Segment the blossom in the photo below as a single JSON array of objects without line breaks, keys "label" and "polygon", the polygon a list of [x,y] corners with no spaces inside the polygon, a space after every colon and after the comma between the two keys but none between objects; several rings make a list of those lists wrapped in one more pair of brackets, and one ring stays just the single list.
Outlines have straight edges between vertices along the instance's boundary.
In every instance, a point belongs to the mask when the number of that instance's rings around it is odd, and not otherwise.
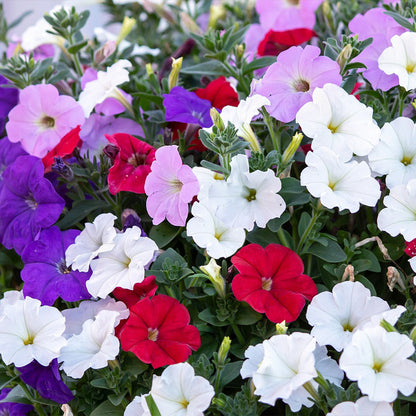
[{"label": "blossom", "polygon": [[151,171],[146,179],[145,186],[145,191],[148,197],[146,204],[147,211],[152,218],[154,226],[160,223],[166,218],[173,225],[181,226],[185,225],[188,214],[188,204],[199,191],[199,185],[196,177],[189,166],[183,164],[176,146],[165,146],[158,149],[155,154],[156,159],[151,166]]},{"label": "blossom", "polygon": [[20,142],[24,150],[34,156],[43,157],[60,142],[61,138],[72,129],[81,124],[85,121],[82,109],[79,105],[72,97],[59,95],[58,91],[53,85],[47,84],[29,85],[21,91],[19,104],[10,111],[9,116],[9,121],[6,126],[9,139],[12,142]]},{"label": "blossom", "polygon": [[108,143],[105,134],[112,135],[116,133],[124,133],[143,137],[144,135],[143,131],[140,125],[133,120],[121,117],[116,118],[112,116],[104,116],[94,113],[93,112],[81,127],[80,136],[83,142],[80,153],[84,158],[88,154],[91,161],[95,155],[98,158],[103,149]]},{"label": "blossom", "polygon": [[406,242],[406,247],[405,252],[411,257],[412,257],[409,261],[413,271],[416,271],[416,239],[414,239],[410,242]]},{"label": "blossom", "polygon": [[144,298],[154,296],[158,287],[156,284],[156,276],[148,276],[141,282],[135,284],[132,290],[120,288],[120,287],[115,288],[113,292],[114,297],[119,300],[126,304],[128,308],[132,307],[136,303]]},{"label": "blossom", "polygon": [[366,69],[359,69],[363,75],[371,84],[374,89],[380,89],[385,92],[399,83],[398,76],[394,74],[388,75],[379,68],[378,59],[381,54],[387,47],[391,46],[391,38],[395,35],[399,35],[407,30],[399,24],[390,16],[385,13],[385,9],[381,8],[374,8],[367,11],[364,15],[358,14],[351,20],[348,26],[353,35],[358,35],[358,39],[361,41],[372,37],[372,43],[350,62],[359,62],[365,65]]},{"label": "blossom", "polygon": [[337,404],[327,416],[395,416],[391,405],[387,402],[382,401],[380,402],[373,402],[369,400],[368,396],[363,396],[354,403],[349,401]]},{"label": "blossom", "polygon": [[354,282],[346,281],[335,285],[331,292],[325,291],[315,296],[307,309],[306,317],[310,325],[313,326],[311,333],[320,345],[331,345],[339,352],[348,345],[354,333],[358,330],[368,326],[377,326],[383,318],[394,326],[401,313],[406,309],[401,306],[391,310],[387,302],[376,296],[371,296],[370,291],[359,282]]},{"label": "blossom", "polygon": [[337,207],[341,210],[346,209],[353,213],[358,211],[361,204],[369,206],[375,206],[381,194],[379,183],[371,176],[371,171],[368,165],[365,161],[358,162],[354,160],[347,162],[343,162],[337,154],[329,148],[324,147],[320,147],[314,151],[307,154],[305,160],[307,166],[301,173],[301,185],[306,186],[309,192],[315,197],[320,198],[321,204],[328,208],[332,208]]},{"label": "blossom", "polygon": [[29,364],[23,367],[19,367],[17,368],[20,373],[20,377],[23,382],[37,390],[38,393],[44,398],[63,404],[72,400],[74,396],[69,388],[64,383],[61,379],[58,367],[58,362],[56,358],[47,366],[43,366],[35,361],[33,361]]},{"label": "blossom", "polygon": [[7,136],[0,140],[0,192],[3,186],[3,173],[5,169],[17,159],[17,157],[28,154],[21,147],[20,143],[14,143],[10,142]]},{"label": "blossom", "polygon": [[127,69],[131,67],[131,63],[127,60],[119,60],[111,66],[106,69],[106,72],[100,70],[97,74],[97,79],[87,82],[84,89],[79,96],[79,103],[83,109],[86,117],[88,117],[96,105],[101,103],[108,98],[116,98],[127,109],[131,109],[130,104],[117,86],[126,82],[129,81],[129,73]]},{"label": "blossom", "polygon": [[141,229],[136,226],[126,229],[124,233],[117,234],[114,240],[114,248],[110,251],[100,252],[98,258],[91,261],[91,268],[93,272],[86,284],[88,291],[95,297],[104,298],[109,294],[117,287],[121,287],[127,289],[133,289],[135,283],[141,283],[144,279],[144,268],[153,261],[155,253],[158,249],[156,243],[148,237],[141,237]]},{"label": "blossom", "polygon": [[315,12],[316,10],[322,2],[322,0],[295,0],[291,1],[285,0],[256,0],[256,9],[260,17],[260,22],[262,26],[268,30],[272,29],[281,31],[298,28],[313,28],[315,24]]},{"label": "blossom", "polygon": [[3,400],[7,398],[8,395],[12,389],[8,388],[3,388],[0,392],[0,414],[4,415],[13,416],[22,416],[26,414],[34,409],[32,405],[18,403],[12,402],[3,402]]},{"label": "blossom", "polygon": [[94,320],[90,319],[86,320],[83,324],[81,333],[70,337],[66,346],[62,348],[59,359],[62,363],[62,368],[68,376],[75,378],[81,378],[86,370],[89,368],[97,369],[106,367],[109,360],[115,359],[119,352],[119,341],[114,335],[114,331],[115,321],[119,313],[115,311],[101,310],[96,316]]},{"label": "blossom", "polygon": [[260,402],[269,404],[273,406],[278,398],[284,399],[288,399],[294,391],[317,376],[315,368],[315,360],[313,352],[316,346],[316,342],[313,337],[308,334],[296,332],[290,335],[276,335],[269,339],[263,342],[264,350],[264,356],[258,368],[253,375],[253,382],[256,388],[254,393],[260,396]]},{"label": "blossom", "polygon": [[78,270],[84,272],[88,271],[91,260],[98,256],[101,253],[112,250],[115,244],[114,241],[116,234],[116,230],[114,227],[114,221],[117,217],[110,213],[105,213],[97,216],[92,223],[85,223],[85,229],[75,238],[75,242],[66,249],[65,256],[65,260],[68,266],[72,266],[73,270]]},{"label": "blossom", "polygon": [[[238,228],[242,227],[251,232],[255,222],[258,227],[265,228],[268,221],[281,216],[285,209],[286,205],[282,197],[276,193],[281,190],[281,180],[277,178],[272,170],[249,172],[249,165],[247,155],[240,154],[233,157],[231,163],[231,172],[226,182],[214,179],[207,192],[209,203],[217,206],[216,215],[227,227],[234,228]],[[201,203],[205,200],[201,198]]]},{"label": "blossom", "polygon": [[189,356],[192,350],[198,350],[201,342],[199,333],[196,327],[189,325],[190,317],[186,308],[175,299],[165,295],[157,295],[151,298],[145,298],[138,302],[130,308],[130,315],[120,334],[120,340],[123,350],[132,352],[142,361],[151,365],[155,368],[185,361]]},{"label": "blossom", "polygon": [[14,163],[3,172],[3,186],[0,195],[0,237],[3,245],[7,248],[14,248],[19,254],[27,244],[34,240],[37,234],[43,229],[52,226],[60,215],[65,205],[64,200],[58,195],[49,181],[43,177],[44,169],[41,159],[31,156],[19,156]]},{"label": "blossom", "polygon": [[192,237],[196,244],[200,247],[206,248],[207,254],[211,257],[217,259],[221,257],[227,258],[236,252],[244,243],[246,235],[243,228],[235,227],[231,228],[225,225],[221,220],[216,217],[213,209],[202,203],[195,202],[192,207],[192,213],[193,217],[188,222],[186,228],[187,235]]},{"label": "blossom", "polygon": [[396,35],[391,38],[391,42],[392,46],[385,49],[378,58],[379,68],[387,74],[396,74],[399,79],[399,85],[403,87],[408,91],[416,88],[416,33],[412,32],[406,32],[400,35]]},{"label": "blossom", "polygon": [[387,232],[394,237],[401,233],[407,242],[416,238],[416,179],[412,179],[405,185],[399,185],[392,188],[389,195],[385,196],[383,203],[387,207],[380,211],[377,220],[377,225],[380,230]]},{"label": "blossom", "polygon": [[405,335],[395,332],[388,332],[379,326],[357,331],[353,336],[351,341],[345,348],[340,358],[339,363],[349,379],[358,382],[358,386],[363,394],[367,394],[370,401],[384,401],[391,402],[395,400],[399,391],[406,396],[411,395],[416,386],[416,363],[407,358],[413,354],[415,349],[411,340]]},{"label": "blossom", "polygon": [[0,74],[0,93],[1,97],[0,106],[0,131],[2,132],[4,129],[4,124],[7,117],[10,111],[18,102],[19,90],[15,88],[8,88],[4,86],[10,85],[9,81]]},{"label": "blossom", "polygon": [[152,146],[128,134],[122,133],[118,133],[111,136],[105,135],[108,141],[117,147],[118,151],[113,164],[109,171],[108,180],[110,193],[115,194],[121,191],[128,191],[138,193],[144,193],[144,186],[147,176],[151,170],[151,166],[155,158],[156,149]]},{"label": "blossom", "polygon": [[195,93],[188,91],[181,87],[174,87],[168,94],[164,94],[163,106],[166,108],[165,117],[165,121],[172,121],[196,124],[202,127],[209,127],[213,124],[210,115],[211,104],[210,101],[198,97]]},{"label": "blossom", "polygon": [[411,119],[404,117],[400,117],[384,125],[381,130],[381,140],[368,156],[369,163],[373,171],[379,175],[383,175],[387,174],[386,181],[387,188],[391,188],[397,185],[405,184],[411,179],[416,177],[416,130],[415,125]]},{"label": "blossom", "polygon": [[313,93],[313,102],[306,103],[297,113],[296,120],[300,125],[304,133],[313,139],[312,144],[313,151],[322,146],[329,147],[339,155],[341,159],[346,161],[350,160],[353,154],[364,156],[368,154],[380,140],[380,129],[372,119],[373,109],[364,105],[340,87],[333,84],[325,84],[323,88],[316,88]]},{"label": "blossom", "polygon": [[203,88],[197,88],[194,92],[199,98],[210,101],[212,107],[222,110],[226,106],[238,106],[239,102],[238,94],[230,84],[225,78],[226,77],[222,76],[210,82]]},{"label": "blossom", "polygon": [[256,244],[250,244],[240,249],[230,260],[240,273],[234,277],[232,284],[232,290],[238,301],[247,301],[257,312],[265,313],[268,319],[276,323],[284,321],[291,322],[297,319],[305,304],[305,298],[310,300],[316,295],[317,291],[315,284],[309,276],[302,274],[304,269],[302,261],[298,255],[287,247],[275,244],[270,244],[264,249]]},{"label": "blossom", "polygon": [[65,327],[65,319],[59,310],[50,306],[41,306],[41,301],[28,297],[17,300],[3,309],[2,319],[0,321],[0,353],[5,364],[8,365],[12,363],[19,367],[25,366],[35,359],[42,365],[47,366],[52,360],[60,355],[61,348],[66,344],[66,340],[62,337]]},{"label": "blossom", "polygon": [[312,94],[316,87],[322,87],[327,83],[340,84],[342,80],[340,73],[339,65],[328,57],[320,56],[320,48],[308,45],[304,48],[299,46],[293,47],[279,54],[275,63],[268,68],[263,78],[255,84],[254,89],[256,93],[268,98],[271,104],[265,107],[270,115],[280,121],[287,122],[294,120],[299,109],[306,103],[312,100]]}]

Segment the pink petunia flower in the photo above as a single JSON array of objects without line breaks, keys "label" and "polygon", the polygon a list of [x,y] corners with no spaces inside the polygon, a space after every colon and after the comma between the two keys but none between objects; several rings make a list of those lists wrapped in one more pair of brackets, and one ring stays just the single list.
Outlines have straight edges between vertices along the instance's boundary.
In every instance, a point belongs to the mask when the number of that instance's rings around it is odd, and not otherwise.
[{"label": "pink petunia flower", "polygon": [[153,224],[157,225],[165,219],[173,225],[180,226],[184,226],[188,215],[188,204],[199,191],[199,184],[197,178],[190,167],[183,164],[176,146],[165,146],[158,149],[155,153],[156,159],[151,166],[151,171],[147,177],[144,187],[146,193],[148,197],[146,206],[149,214],[153,219]]},{"label": "pink petunia flower", "polygon": [[308,45],[304,49],[300,46],[294,47],[280,53],[277,58],[276,62],[269,67],[264,76],[259,82],[255,84],[253,93],[261,95],[270,99],[271,105],[265,107],[274,118],[283,122],[290,122],[295,118],[298,111],[304,104],[312,100],[312,94],[316,87],[323,87],[324,84],[329,83],[340,85],[342,78],[339,72],[339,66],[336,62],[325,56],[320,56],[320,48]]},{"label": "pink petunia flower", "polygon": [[14,143],[20,142],[23,148],[31,155],[42,158],[60,142],[61,138],[78,125],[82,125],[85,119],[81,106],[71,96],[60,96],[57,89],[52,85],[46,84],[30,85],[20,92],[20,103],[9,112],[9,121],[6,126],[9,140]]}]

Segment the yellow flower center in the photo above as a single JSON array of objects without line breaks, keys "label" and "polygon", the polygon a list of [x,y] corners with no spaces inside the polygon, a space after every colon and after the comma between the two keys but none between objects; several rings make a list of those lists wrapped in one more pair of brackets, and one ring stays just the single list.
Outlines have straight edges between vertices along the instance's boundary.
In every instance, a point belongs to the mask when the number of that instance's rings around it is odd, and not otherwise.
[{"label": "yellow flower center", "polygon": [[45,115],[41,118],[40,123],[46,131],[46,129],[48,129],[53,128],[55,125],[55,120],[54,118],[47,115]]},{"label": "yellow flower center", "polygon": [[148,328],[148,339],[152,341],[156,341],[158,338],[158,329]]},{"label": "yellow flower center", "polygon": [[414,72],[416,67],[416,63],[408,62],[406,65],[406,71],[410,74]]},{"label": "yellow flower center", "polygon": [[188,402],[185,398],[180,401],[179,402],[179,403],[185,410],[188,406],[189,404],[189,400]]},{"label": "yellow flower center", "polygon": [[403,156],[402,161],[401,159],[401,163],[405,165],[406,166],[412,163],[413,157]]},{"label": "yellow flower center", "polygon": [[376,361],[377,362],[374,362],[372,369],[377,373],[381,372],[383,365],[383,363],[380,363]]},{"label": "yellow flower center", "polygon": [[337,129],[341,126],[338,126],[340,125],[334,126],[332,123],[331,121],[327,127],[333,134],[337,133]]},{"label": "yellow flower center", "polygon": [[28,334],[26,338],[23,341],[24,345],[26,345],[33,344],[33,343],[35,336],[31,334]]},{"label": "yellow flower center", "polygon": [[267,290],[265,291],[270,291],[272,287],[272,279],[270,278],[262,277],[262,289]]}]

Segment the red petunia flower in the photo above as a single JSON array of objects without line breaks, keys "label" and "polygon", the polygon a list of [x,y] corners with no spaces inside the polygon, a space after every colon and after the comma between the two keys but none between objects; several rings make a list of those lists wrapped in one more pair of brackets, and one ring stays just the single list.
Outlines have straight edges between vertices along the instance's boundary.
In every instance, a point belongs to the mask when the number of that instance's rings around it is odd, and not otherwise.
[{"label": "red petunia flower", "polygon": [[43,164],[45,169],[45,173],[51,172],[51,167],[54,163],[54,158],[60,156],[62,159],[66,156],[71,155],[76,146],[83,142],[82,141],[79,135],[81,128],[78,126],[68,132],[53,149],[48,152],[42,159]]},{"label": "red petunia flower", "polygon": [[130,310],[130,315],[120,334],[120,340],[123,350],[132,352],[142,361],[151,365],[155,368],[186,361],[192,350],[197,350],[201,345],[200,335],[196,327],[189,325],[190,317],[186,308],[175,299],[165,295],[157,295],[151,298],[146,298],[136,303]]},{"label": "red petunia flower", "polygon": [[413,239],[413,240],[409,242],[405,242],[406,246],[405,252],[407,255],[411,257],[415,257],[416,255],[416,239]]},{"label": "red petunia flower", "polygon": [[316,285],[309,276],[302,274],[304,269],[303,262],[295,252],[284,246],[272,244],[263,249],[259,244],[249,244],[238,251],[230,260],[240,273],[234,277],[232,284],[232,290],[237,300],[247,302],[256,312],[265,313],[270,321],[277,323],[284,321],[289,322],[296,320],[305,304],[305,298],[311,300],[317,293]]},{"label": "red petunia flower", "polygon": [[113,294],[117,300],[124,302],[128,308],[130,308],[139,301],[145,298],[149,297],[154,296],[156,291],[158,287],[155,282],[156,276],[148,276],[141,282],[135,284],[133,290],[126,289],[118,287],[114,289]]},{"label": "red petunia flower", "polygon": [[194,91],[199,98],[209,100],[213,107],[217,108],[218,110],[222,110],[226,105],[234,106],[238,106],[239,102],[238,94],[232,87],[228,81],[224,78],[226,77],[222,76],[212,81],[204,88],[200,88]]},{"label": "red petunia flower", "polygon": [[277,31],[269,30],[262,41],[258,44],[257,55],[260,56],[277,56],[281,52],[288,49],[292,46],[297,46],[301,44],[310,40],[314,36],[316,36],[316,34],[313,30],[305,28],[301,28],[299,29],[295,29],[284,31]]},{"label": "red petunia flower", "polygon": [[115,194],[121,191],[128,191],[136,193],[144,193],[144,185],[146,178],[150,171],[151,164],[155,159],[155,148],[145,142],[125,133],[117,133],[113,135],[106,135],[107,140],[112,144],[116,146],[119,150],[114,159],[114,164],[109,170],[108,181],[110,194]]}]

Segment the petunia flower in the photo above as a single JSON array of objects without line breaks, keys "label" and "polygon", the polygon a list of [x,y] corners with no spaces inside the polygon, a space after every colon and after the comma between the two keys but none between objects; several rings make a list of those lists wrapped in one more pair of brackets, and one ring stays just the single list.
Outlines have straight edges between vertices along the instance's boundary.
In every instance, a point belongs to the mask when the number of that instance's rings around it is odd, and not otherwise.
[{"label": "petunia flower", "polygon": [[320,198],[321,204],[330,209],[336,207],[341,210],[346,209],[353,213],[358,211],[361,204],[369,206],[375,206],[381,194],[379,183],[372,177],[370,168],[365,161],[358,162],[354,160],[347,162],[343,162],[337,154],[329,148],[324,147],[320,147],[314,151],[307,154],[305,160],[307,166],[301,173],[301,185],[306,186],[308,190],[314,197]]},{"label": "petunia flower", "polygon": [[65,204],[64,200],[58,195],[50,182],[44,178],[44,169],[41,159],[31,156],[19,156],[14,163],[3,172],[3,186],[0,195],[0,237],[3,245],[7,248],[13,248],[20,254],[25,246],[35,239],[38,233],[43,229],[52,226],[60,216]]},{"label": "petunia flower", "polygon": [[3,401],[8,395],[12,389],[10,388],[3,388],[0,392],[0,414],[10,416],[21,416],[26,415],[34,409],[32,405]]},{"label": "petunia flower", "polygon": [[416,238],[416,179],[412,179],[405,185],[399,185],[392,188],[389,195],[385,196],[383,202],[386,207],[380,211],[377,220],[377,225],[380,230],[389,233],[392,237],[402,234],[406,241],[410,241]]},{"label": "petunia flower", "polygon": [[413,258],[409,259],[409,262],[412,268],[412,270],[416,272],[416,239],[414,239],[410,242],[406,242],[405,241],[406,245],[405,253],[411,257]]},{"label": "petunia flower", "polygon": [[0,103],[0,132],[3,132],[4,128],[4,124],[7,117],[11,109],[18,103],[19,99],[19,90],[15,88],[8,88],[10,82],[0,74],[0,94],[1,98]]},{"label": "petunia flower", "polygon": [[239,102],[238,94],[235,90],[226,79],[224,76],[222,76],[210,82],[203,88],[197,88],[194,92],[199,98],[210,101],[212,107],[222,110],[226,106],[238,106]]},{"label": "petunia flower", "polygon": [[30,154],[42,158],[60,142],[61,138],[71,130],[84,122],[85,118],[83,114],[82,109],[79,105],[72,97],[59,95],[58,91],[53,85],[47,84],[29,85],[21,91],[19,104],[10,111],[9,118],[6,128],[10,142],[20,142],[24,150]]},{"label": "petunia flower", "polygon": [[260,396],[259,401],[273,406],[277,399],[289,399],[293,392],[317,376],[315,365],[315,358],[313,352],[316,346],[316,341],[310,334],[296,332],[290,335],[276,335],[269,339],[263,342],[264,352],[263,358],[259,366],[253,375],[253,382],[256,388],[254,394]]},{"label": "petunia flower", "polygon": [[13,143],[9,141],[7,136],[0,140],[0,192],[3,185],[3,173],[5,169],[15,161],[17,157],[28,154],[24,151],[20,143]]},{"label": "petunia flower", "polygon": [[141,283],[144,279],[144,268],[153,261],[155,254],[158,248],[155,242],[149,238],[141,236],[141,229],[136,226],[127,229],[124,233],[117,234],[114,240],[114,248],[110,251],[100,252],[98,258],[91,261],[91,268],[93,272],[86,284],[88,291],[95,297],[105,298],[109,294],[117,287],[128,289],[133,289],[135,283]]},{"label": "petunia flower", "polygon": [[347,281],[335,285],[331,292],[325,291],[315,296],[307,309],[306,317],[309,324],[313,327],[311,333],[320,345],[332,345],[338,352],[347,346],[356,331],[367,326],[377,326],[383,318],[393,326],[405,309],[403,306],[399,306],[395,309],[391,310],[387,302],[376,296],[371,296],[370,291],[359,282],[353,282]]},{"label": "petunia flower", "polygon": [[165,219],[173,225],[180,226],[185,225],[188,214],[188,205],[199,190],[199,186],[198,181],[191,168],[183,163],[176,146],[165,146],[158,149],[155,154],[156,159],[151,166],[151,171],[147,177],[144,188],[147,196],[146,208],[153,221],[154,226],[160,223]]},{"label": "petunia flower", "polygon": [[124,351],[131,351],[142,361],[151,365],[155,368],[185,361],[190,355],[192,350],[197,350],[200,346],[201,342],[199,333],[196,327],[189,325],[190,317],[186,308],[175,299],[165,295],[157,295],[151,298],[146,298],[138,302],[130,308],[130,315],[120,334],[120,342]]},{"label": "petunia flower", "polygon": [[63,404],[71,401],[74,397],[71,391],[62,380],[59,372],[57,359],[55,359],[47,366],[42,366],[34,360],[29,364],[23,367],[18,367],[17,369],[20,373],[20,377],[23,382],[33,388],[44,398],[54,401],[54,402]]},{"label": "petunia flower", "polygon": [[261,80],[255,83],[254,88],[254,92],[268,98],[271,104],[266,106],[266,108],[270,115],[280,121],[287,122],[294,120],[299,109],[306,103],[312,100],[312,94],[316,87],[322,87],[327,83],[332,83],[339,86],[342,80],[339,66],[336,62],[325,56],[320,56],[320,48],[308,45],[304,48],[299,46],[291,48],[279,54],[275,63],[270,66]]},{"label": "petunia flower", "polygon": [[358,382],[358,386],[363,394],[367,394],[370,401],[392,402],[396,399],[399,391],[406,396],[412,394],[416,386],[416,363],[408,358],[414,353],[415,349],[411,340],[408,336],[395,332],[388,332],[383,328],[379,326],[357,331],[353,336],[351,342],[345,348],[340,358],[339,363],[349,379]]},{"label": "petunia flower", "polygon": [[101,310],[96,316],[94,320],[90,319],[86,320],[83,324],[81,333],[70,337],[66,346],[62,348],[59,360],[62,364],[62,368],[69,377],[76,378],[81,378],[88,368],[98,369],[107,367],[109,360],[115,359],[119,352],[119,341],[114,335],[114,330],[115,322],[119,313],[115,311]]},{"label": "petunia flower", "polygon": [[364,396],[360,398],[355,402],[356,403],[348,401],[337,404],[327,416],[394,416],[393,408],[389,403],[385,401],[377,402],[373,402],[369,400],[368,396]]},{"label": "petunia flower", "polygon": [[35,360],[42,365],[47,366],[52,360],[60,355],[61,348],[66,345],[66,341],[62,334],[65,328],[65,319],[59,310],[50,306],[42,306],[40,301],[29,297],[25,297],[7,305],[3,310],[2,318],[0,321],[0,352],[3,362],[7,365],[12,363],[19,367],[24,366]]},{"label": "petunia flower", "polygon": [[108,98],[116,98],[128,111],[132,111],[130,104],[121,91],[117,86],[129,81],[129,73],[127,69],[131,67],[131,63],[127,60],[123,59],[118,61],[104,71],[99,71],[96,79],[86,83],[85,87],[81,93],[78,101],[84,111],[85,117],[88,117],[96,105],[101,103]]},{"label": "petunia flower", "polygon": [[30,296],[40,300],[43,305],[52,305],[58,297],[70,302],[74,302],[91,297],[86,288],[86,282],[89,278],[91,274],[72,270],[66,263],[65,258],[65,251],[69,245],[73,243],[75,239],[80,233],[78,230],[68,230],[61,232],[58,227],[54,226],[40,232],[38,239],[27,245],[22,253],[22,259],[25,264],[21,274],[22,280],[24,281],[23,292],[25,296]]},{"label": "petunia flower", "polygon": [[136,193],[144,193],[144,186],[147,176],[151,170],[151,166],[155,159],[155,155],[156,149],[145,142],[125,133],[119,133],[112,135],[105,135],[108,141],[117,147],[118,151],[113,164],[109,171],[108,179],[109,189],[110,193],[115,194],[121,191],[128,191]]},{"label": "petunia flower", "polygon": [[114,297],[119,300],[126,304],[128,308],[132,307],[136,303],[141,300],[148,297],[154,296],[158,287],[156,283],[156,277],[152,275],[147,277],[141,282],[135,284],[132,290],[120,288],[120,287],[115,288],[113,292]]},{"label": "petunia flower", "polygon": [[336,152],[342,160],[349,161],[354,153],[359,156],[366,156],[375,146],[379,141],[381,131],[372,118],[373,109],[362,104],[353,96],[337,85],[331,84],[326,84],[321,88],[315,88],[313,95],[313,101],[305,104],[297,113],[296,119],[305,134],[312,139],[312,149],[315,150],[319,147],[325,146],[330,148]]},{"label": "petunia flower", "polygon": [[316,295],[317,291],[315,284],[309,276],[302,274],[304,269],[302,261],[298,255],[287,247],[275,244],[270,244],[264,249],[256,244],[249,244],[238,251],[230,260],[239,272],[234,278],[232,284],[232,290],[237,300],[247,302],[256,312],[265,313],[268,319],[277,323],[284,321],[289,322],[296,320],[305,304],[305,299],[311,300]]},{"label": "petunia flower", "polygon": [[403,87],[408,91],[416,88],[416,33],[412,32],[406,32],[400,35],[396,35],[391,38],[391,46],[385,49],[381,54],[378,59],[379,68],[387,74],[396,74],[399,79],[399,85]]}]

